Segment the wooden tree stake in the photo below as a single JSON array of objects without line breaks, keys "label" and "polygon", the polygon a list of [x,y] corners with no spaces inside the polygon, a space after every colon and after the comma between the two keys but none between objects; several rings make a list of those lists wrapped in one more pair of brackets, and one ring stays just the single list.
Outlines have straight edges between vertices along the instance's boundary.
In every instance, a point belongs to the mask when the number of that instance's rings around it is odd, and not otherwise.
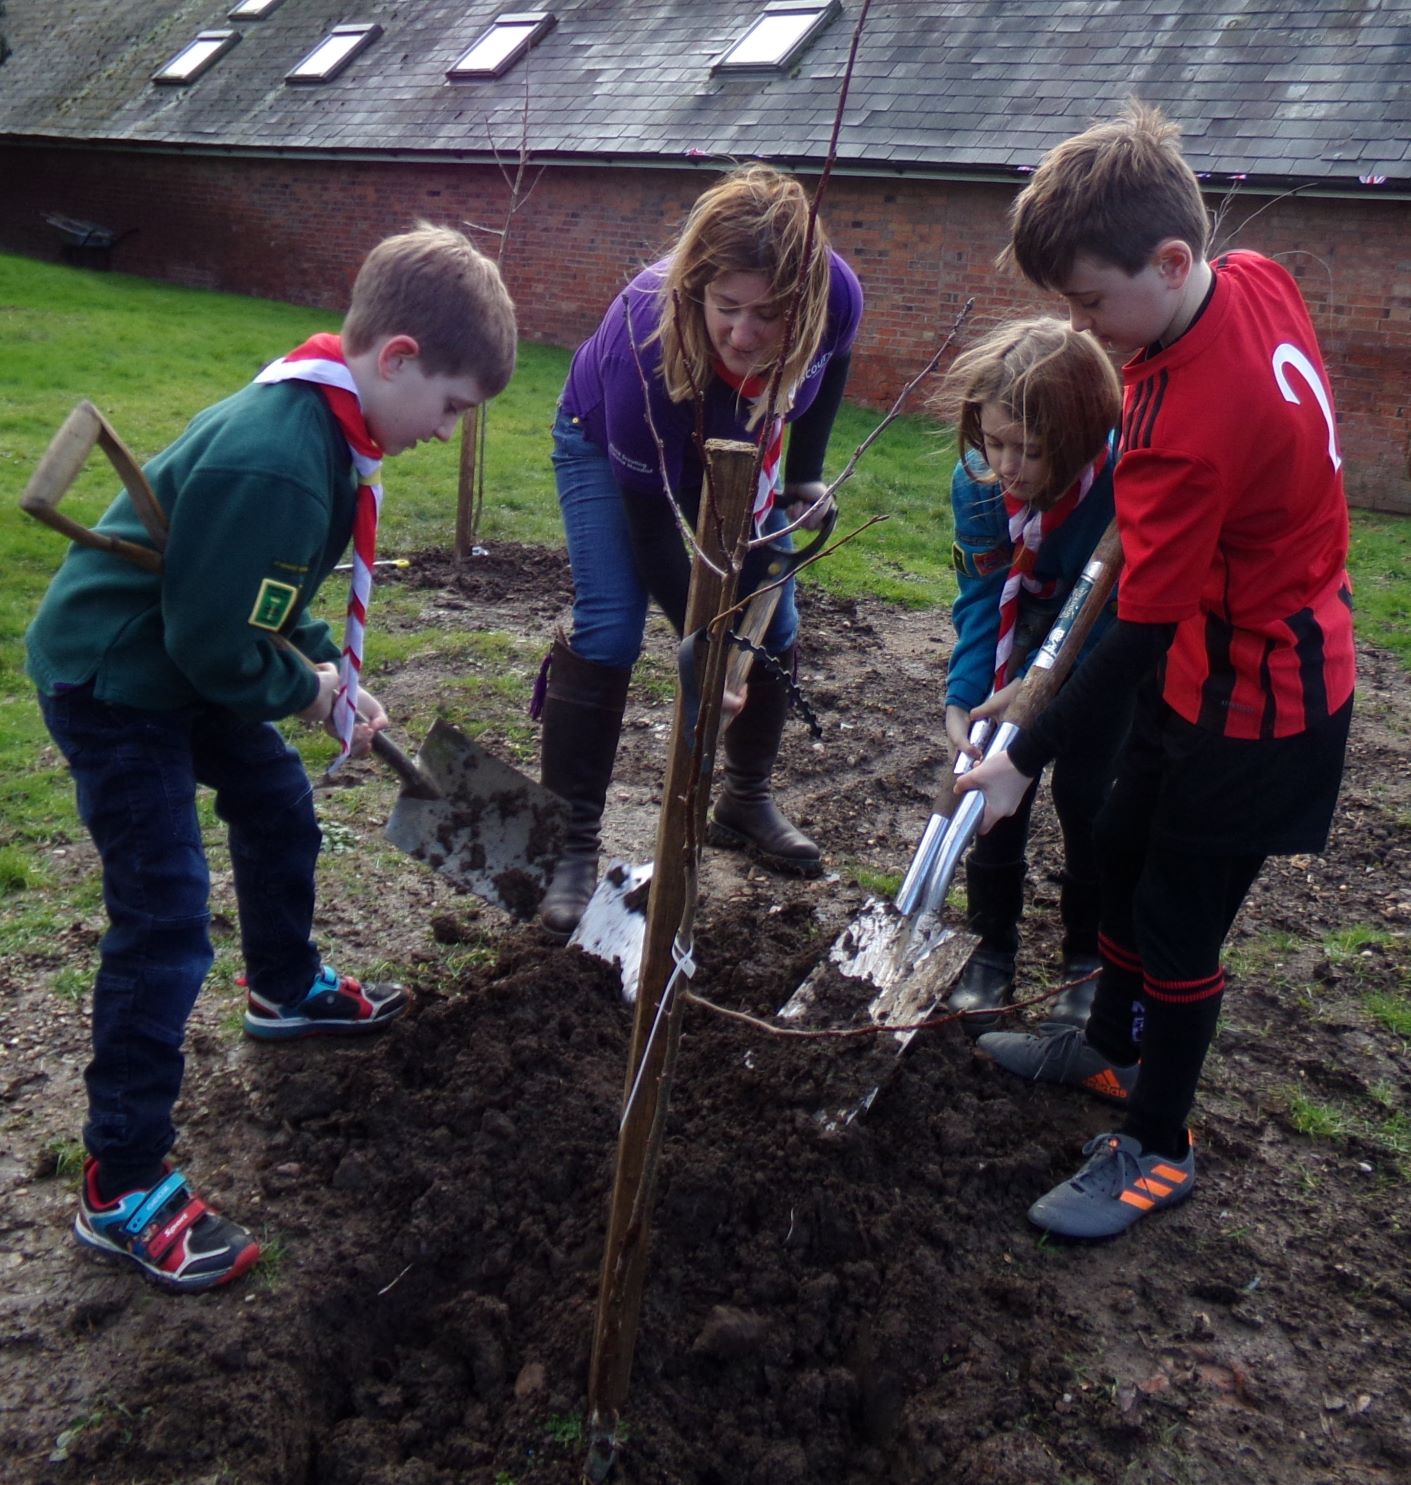
[{"label": "wooden tree stake", "polygon": [[[614,1450],[612,1434],[627,1393],[642,1298],[656,1172],[679,1034],[682,997],[673,994],[665,1008],[662,1003],[675,970],[677,941],[689,952],[701,843],[728,646],[712,636],[699,692],[699,723],[691,728],[686,699],[678,686],[671,749],[659,821],[643,951],[589,1377],[588,1400],[593,1449],[585,1474],[587,1479],[604,1479]],[[714,518],[703,497],[696,534],[705,556],[726,574],[723,578],[698,556],[693,565],[686,620],[687,634],[696,632],[733,605],[739,567],[748,537],[754,490],[755,445],[748,443],[712,439],[706,445],[717,507]]]}]

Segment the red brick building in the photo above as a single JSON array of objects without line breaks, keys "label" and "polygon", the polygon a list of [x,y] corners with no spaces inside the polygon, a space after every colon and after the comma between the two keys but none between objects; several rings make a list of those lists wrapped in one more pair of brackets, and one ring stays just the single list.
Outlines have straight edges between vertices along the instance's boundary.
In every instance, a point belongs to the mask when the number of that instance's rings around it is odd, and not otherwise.
[{"label": "red brick building", "polygon": [[[558,0],[551,12],[507,12],[497,4],[414,0],[368,7],[364,23],[339,35],[316,0],[10,0],[0,26],[11,53],[0,66],[0,249],[52,258],[62,252],[172,281],[338,307],[360,257],[377,238],[419,216],[477,226],[490,250],[507,217],[521,145],[529,158],[504,264],[527,337],[569,346],[589,330],[625,277],[671,238],[695,193],[729,159],[763,155],[816,177],[826,156],[861,4],[801,0]],[[869,295],[849,395],[884,405],[925,362],[971,296],[973,324],[1052,304],[993,268],[1009,203],[1044,150],[1136,93],[1182,122],[1189,160],[1208,182],[1218,246],[1248,246],[1285,260],[1304,286],[1336,387],[1350,497],[1364,505],[1411,510],[1411,5],[1306,5],[1297,11],[1210,0],[1017,0],[1000,6],[919,0],[871,5],[859,42],[822,216]],[[209,65],[175,84],[152,77],[198,37]],[[323,42],[343,63],[324,81],[287,78]],[[499,75],[471,75],[462,59],[488,31]],[[80,245],[54,221],[98,224],[111,235]],[[731,69],[729,53],[740,40],[755,48],[747,67]]]}]

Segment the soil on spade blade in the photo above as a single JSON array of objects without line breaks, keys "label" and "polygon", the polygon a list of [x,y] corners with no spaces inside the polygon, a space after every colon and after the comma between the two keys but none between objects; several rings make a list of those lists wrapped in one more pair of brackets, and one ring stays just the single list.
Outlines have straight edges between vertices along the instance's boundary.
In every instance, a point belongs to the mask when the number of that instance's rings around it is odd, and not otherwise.
[{"label": "soil on spade blade", "polygon": [[[1197,1111],[1198,1186],[1193,1200],[1104,1245],[1043,1242],[1024,1215],[1113,1116],[1073,1093],[1018,1083],[978,1057],[955,1024],[918,1035],[862,1121],[830,1134],[817,1116],[858,1075],[852,1043],[783,1041],[689,1007],[662,1162],[619,1478],[687,1485],[874,1481],[1057,1485],[1061,1482],[1390,1482],[1411,1478],[1411,1207],[1408,1197],[1408,970],[1411,687],[1391,656],[1365,650],[1349,768],[1328,855],[1271,862],[1230,938],[1231,987]],[[365,855],[365,873],[322,899],[318,932],[341,966],[381,958],[424,967],[410,1018],[368,1045],[255,1046],[238,1038],[234,993],[208,989],[191,1024],[177,1155],[210,1200],[259,1231],[273,1259],[256,1276],[204,1296],[172,1298],[76,1249],[69,1236],[74,1183],[53,1173],[50,1141],[77,1133],[88,1014],[49,989],[58,970],[91,962],[102,909],[3,965],[0,1474],[6,1481],[161,1485],[540,1485],[579,1478],[587,1365],[631,1018],[610,968],[487,909],[378,841],[394,790],[373,763],[348,770],[356,825],[329,828],[329,849]],[[904,868],[941,784],[940,683],[952,633],[945,615],[828,598],[805,594],[803,684],[824,735],[791,721],[777,778],[784,804],[823,844],[830,873],[817,883],[775,878],[724,852],[705,854],[694,990],[719,1004],[771,1017],[867,900],[854,875]],[[434,626],[499,630],[538,652],[567,613],[568,574],[558,553],[504,546],[459,567],[432,551],[394,580],[420,587]],[[655,622],[634,688],[609,809],[607,846],[627,860],[650,856],[669,721],[667,635]],[[523,734],[489,683],[497,663],[430,657],[383,672],[374,687],[395,718],[456,691],[492,748]],[[1032,843],[1020,990],[1036,994],[1056,983],[1058,841],[1045,804]],[[55,847],[55,874],[93,872],[92,851],[79,838]],[[228,863],[215,851],[217,933],[232,935]]]}]

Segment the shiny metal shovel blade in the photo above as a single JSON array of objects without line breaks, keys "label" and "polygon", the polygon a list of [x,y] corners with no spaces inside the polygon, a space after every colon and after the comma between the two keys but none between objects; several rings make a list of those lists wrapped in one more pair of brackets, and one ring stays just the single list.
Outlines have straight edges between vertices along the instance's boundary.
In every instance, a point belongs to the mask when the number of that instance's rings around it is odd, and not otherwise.
[{"label": "shiny metal shovel blade", "polygon": [[430,800],[401,794],[387,823],[384,833],[396,846],[444,875],[457,886],[491,902],[518,919],[530,919],[536,912],[561,849],[568,816],[563,800],[485,750],[452,725],[438,719],[427,736],[415,761],[444,797]]},{"label": "shiny metal shovel blade", "polygon": [[[930,1017],[973,952],[977,936],[944,927],[933,913],[906,917],[891,902],[872,898],[832,945],[827,959],[816,966],[777,1014],[780,1021],[823,1027],[905,1027]],[[899,1031],[869,1038],[856,1056],[844,1062],[840,1081],[830,1088],[818,1118],[825,1129],[836,1131],[868,1110],[916,1032]]]},{"label": "shiny metal shovel blade", "polygon": [[614,860],[603,875],[569,942],[607,962],[617,964],[622,984],[623,999],[629,1003],[635,1002],[646,931],[646,908],[653,863],[634,865]]}]

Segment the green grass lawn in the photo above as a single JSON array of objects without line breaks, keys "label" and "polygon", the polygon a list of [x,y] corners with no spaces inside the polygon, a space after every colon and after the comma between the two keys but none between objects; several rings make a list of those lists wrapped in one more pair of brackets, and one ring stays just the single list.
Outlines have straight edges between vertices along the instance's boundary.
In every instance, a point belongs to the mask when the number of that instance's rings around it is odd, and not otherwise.
[{"label": "green grass lawn", "polygon": [[[141,461],[173,439],[194,413],[238,388],[263,366],[317,329],[337,329],[338,316],[299,307],[0,255],[0,325],[7,354],[0,364],[0,551],[6,576],[0,595],[0,897],[16,893],[39,877],[30,848],[76,829],[67,775],[53,761],[22,664],[22,634],[64,549],[60,537],[21,514],[17,497],[56,429],[81,397],[92,399]],[[881,513],[887,517],[804,576],[843,595],[873,594],[922,607],[951,600],[949,482],[954,448],[946,432],[924,416],[898,418],[864,457],[841,495],[840,534]],[[556,544],[562,539],[548,456],[550,424],[569,358],[564,350],[525,343],[511,387],[487,409],[485,507],[479,539]],[[418,449],[388,465],[380,550],[385,557],[453,542],[458,448],[436,445]],[[1354,513],[1353,570],[1363,631],[1411,662],[1411,606],[1406,579],[1411,524],[1400,517]],[[117,485],[102,455],[95,455],[65,501],[64,510],[88,524],[97,519]],[[829,472],[836,473],[880,419],[877,413],[845,405],[833,435]],[[376,623],[366,645],[371,665],[379,661]],[[337,592],[328,611],[338,625],[343,595]]]},{"label": "green grass lawn", "polygon": [[[0,896],[9,898],[44,879],[34,848],[77,830],[67,773],[54,762],[23,666],[23,633],[66,546],[61,537],[21,513],[17,499],[50,439],[78,400],[88,397],[103,411],[140,462],[176,438],[194,413],[241,387],[262,367],[316,330],[337,330],[339,316],[326,312],[0,255],[0,329],[8,352],[0,366],[0,550],[7,579],[0,589]],[[919,605],[947,602],[951,597],[949,487],[952,447],[943,430],[923,417],[898,419],[867,454],[844,492],[840,533],[881,512],[890,517],[805,576],[843,593],[875,593]],[[553,413],[570,357],[567,350],[524,343],[513,384],[486,411],[485,502],[480,540],[560,544],[562,531],[548,458]],[[453,543],[459,454],[455,444],[423,446],[389,464],[378,550],[385,557]],[[64,512],[89,525],[98,519],[118,485],[103,455],[95,453],[63,503]],[[845,406],[832,441],[831,472],[838,471],[879,420],[879,414]],[[366,646],[373,668],[384,658],[375,621]],[[339,630],[344,594],[339,589],[325,611]]]}]

